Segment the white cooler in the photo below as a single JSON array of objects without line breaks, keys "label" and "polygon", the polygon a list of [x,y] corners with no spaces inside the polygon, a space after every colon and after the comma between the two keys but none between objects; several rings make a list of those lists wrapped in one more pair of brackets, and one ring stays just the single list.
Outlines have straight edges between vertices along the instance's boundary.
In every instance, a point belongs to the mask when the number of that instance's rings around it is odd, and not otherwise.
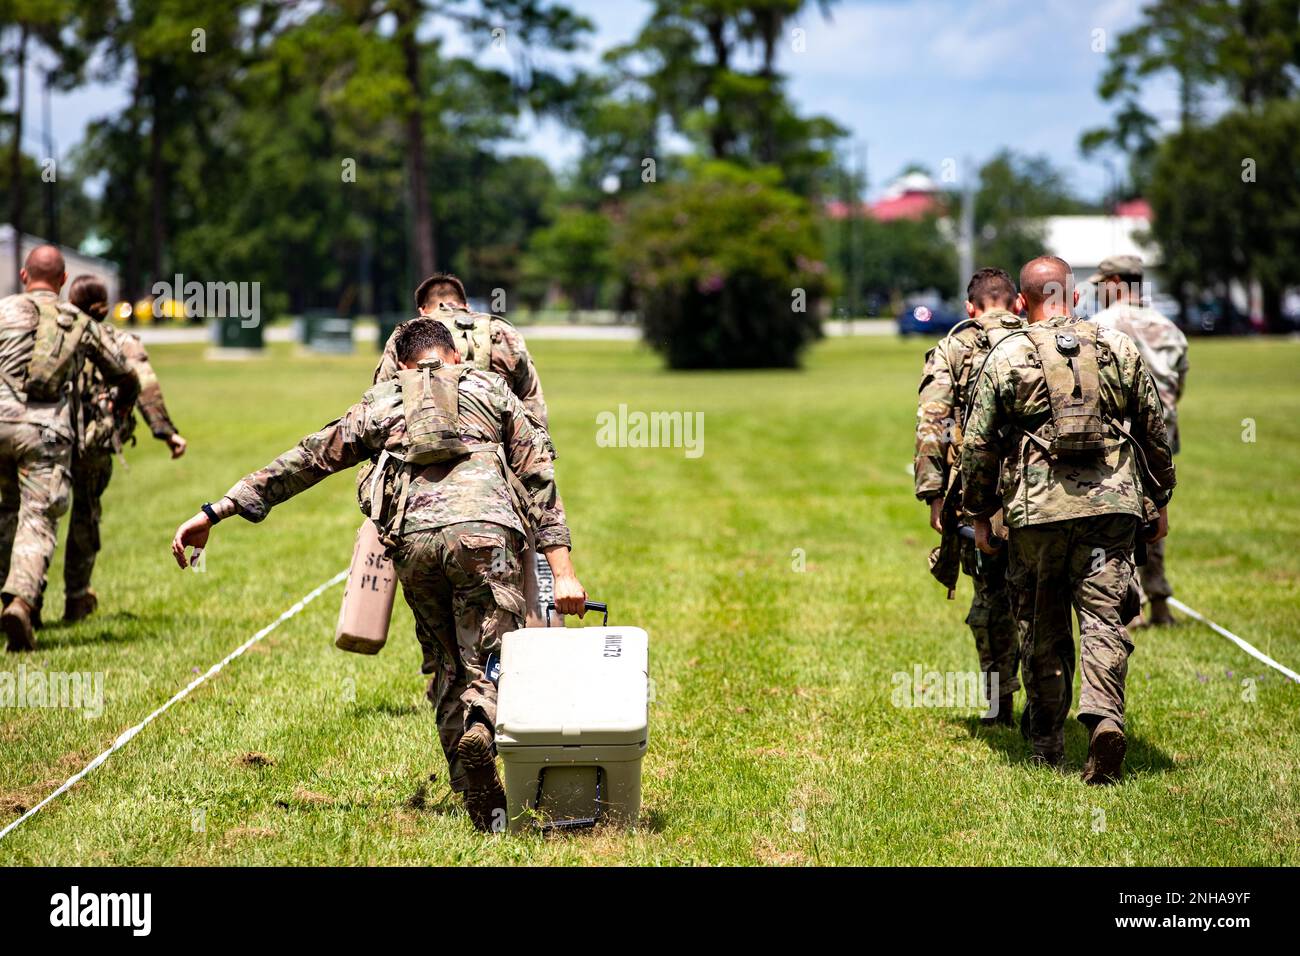
[{"label": "white cooler", "polygon": [[503,761],[510,831],[519,831],[535,825],[548,829],[578,828],[608,821],[634,826],[639,815],[641,762],[648,743],[648,636],[641,628],[603,626],[583,628],[527,628],[507,633],[502,642],[495,745]]}]

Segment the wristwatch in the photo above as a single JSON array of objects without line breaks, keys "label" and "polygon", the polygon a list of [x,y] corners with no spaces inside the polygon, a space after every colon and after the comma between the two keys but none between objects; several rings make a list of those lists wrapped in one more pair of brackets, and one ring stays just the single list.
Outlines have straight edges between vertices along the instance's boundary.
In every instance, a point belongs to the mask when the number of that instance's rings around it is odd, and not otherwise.
[{"label": "wristwatch", "polygon": [[211,503],[207,502],[201,506],[201,510],[209,520],[212,525],[219,523],[222,519],[218,516]]}]

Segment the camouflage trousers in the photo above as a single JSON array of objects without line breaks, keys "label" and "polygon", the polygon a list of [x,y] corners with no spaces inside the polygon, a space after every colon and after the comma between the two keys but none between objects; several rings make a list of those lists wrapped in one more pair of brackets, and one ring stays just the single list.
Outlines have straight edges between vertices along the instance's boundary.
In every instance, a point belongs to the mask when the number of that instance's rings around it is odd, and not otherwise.
[{"label": "camouflage trousers", "polygon": [[4,577],[3,595],[20,597],[32,606],[38,605],[45,585],[46,575],[57,541],[57,521],[67,509],[69,500],[71,443],[55,431],[30,423],[2,422],[0,426],[0,576]]},{"label": "camouflage trousers", "polygon": [[1164,563],[1166,538],[1146,545],[1146,563],[1139,569],[1143,601],[1153,598],[1167,598],[1173,595],[1172,589],[1166,577]]},{"label": "camouflage trousers", "polygon": [[488,522],[463,522],[435,530],[405,534],[392,556],[406,601],[415,615],[417,636],[423,651],[423,672],[432,676],[426,693],[434,707],[441,745],[448,762],[452,790],[463,791],[466,787],[466,773],[457,756],[457,744],[474,716],[495,725],[497,689],[485,672],[490,655],[499,655],[502,635],[522,626],[525,613],[520,556],[524,546],[523,536],[512,529]]},{"label": "camouflage trousers", "polygon": [[72,463],[72,502],[64,570],[65,593],[67,598],[82,597],[90,588],[93,571],[100,546],[101,501],[111,479],[113,467],[112,455],[107,452],[88,452],[74,455]]},{"label": "camouflage trousers", "polygon": [[[971,542],[962,541],[962,569],[972,580],[974,592],[966,621],[974,637],[982,674],[998,674],[998,696],[1010,695],[1020,687],[1018,672],[1020,644],[1018,630],[1011,609],[1006,580],[1007,560],[1005,549],[996,556],[985,555],[981,561],[977,550]],[[986,677],[985,691],[990,692]]]},{"label": "camouflage trousers", "polygon": [[1080,631],[1081,691],[1078,712],[1081,721],[1085,716],[1110,717],[1123,724],[1127,662],[1134,645],[1124,623],[1132,618],[1130,585],[1134,574],[1133,551],[1138,522],[1133,517],[1119,514],[1090,517],[1010,529],[1008,582],[1021,639],[1022,669],[1031,716],[1030,731],[1036,750],[1059,750],[1059,739],[1071,705],[1075,655],[1071,609],[1078,615]]}]

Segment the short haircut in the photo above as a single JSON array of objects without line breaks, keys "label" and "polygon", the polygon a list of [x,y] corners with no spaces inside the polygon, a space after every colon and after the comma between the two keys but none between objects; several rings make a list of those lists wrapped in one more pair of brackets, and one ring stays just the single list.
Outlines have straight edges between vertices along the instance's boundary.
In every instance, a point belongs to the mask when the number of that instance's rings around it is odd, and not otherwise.
[{"label": "short haircut", "polygon": [[58,247],[48,244],[44,244],[34,248],[28,255],[24,264],[29,280],[53,283],[58,282],[66,274],[66,265],[63,257]]},{"label": "short haircut", "polygon": [[428,352],[455,354],[456,347],[450,331],[439,321],[425,317],[418,317],[403,324],[396,330],[394,345],[399,363],[408,364],[428,356]]},{"label": "short haircut", "polygon": [[968,285],[966,299],[978,309],[983,310],[998,307],[1009,310],[1013,308],[1016,297],[1016,288],[1009,274],[1005,270],[987,267],[980,269],[973,274]]},{"label": "short haircut", "polygon": [[102,320],[108,313],[108,295],[105,283],[95,275],[83,274],[74,279],[69,289],[69,302],[88,315],[97,320]]},{"label": "short haircut", "polygon": [[1020,276],[1020,289],[1028,308],[1032,310],[1040,306],[1049,299],[1057,300],[1067,310],[1073,307],[1074,279],[1070,265],[1059,256],[1043,255],[1031,260],[1022,268]]},{"label": "short haircut", "polygon": [[467,304],[466,292],[463,284],[459,278],[449,273],[435,273],[422,281],[416,290],[415,297],[417,308],[425,308],[436,299],[442,299],[451,298],[463,305]]}]

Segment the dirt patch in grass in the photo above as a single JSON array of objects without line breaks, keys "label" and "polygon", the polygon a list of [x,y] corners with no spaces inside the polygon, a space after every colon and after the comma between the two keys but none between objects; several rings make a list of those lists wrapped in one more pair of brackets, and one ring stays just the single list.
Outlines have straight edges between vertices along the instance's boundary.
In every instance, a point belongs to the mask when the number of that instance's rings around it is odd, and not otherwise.
[{"label": "dirt patch in grass", "polygon": [[241,756],[237,761],[241,765],[251,767],[265,767],[274,766],[275,760],[272,756],[259,752],[249,752]]},{"label": "dirt patch in grass", "polygon": [[49,780],[34,784],[12,791],[0,794],[0,818],[11,816],[20,816],[60,786],[65,781],[59,780]]},{"label": "dirt patch in grass", "polygon": [[269,827],[238,827],[226,831],[223,838],[223,843],[227,848],[245,839],[263,839],[277,836],[277,831]]}]

